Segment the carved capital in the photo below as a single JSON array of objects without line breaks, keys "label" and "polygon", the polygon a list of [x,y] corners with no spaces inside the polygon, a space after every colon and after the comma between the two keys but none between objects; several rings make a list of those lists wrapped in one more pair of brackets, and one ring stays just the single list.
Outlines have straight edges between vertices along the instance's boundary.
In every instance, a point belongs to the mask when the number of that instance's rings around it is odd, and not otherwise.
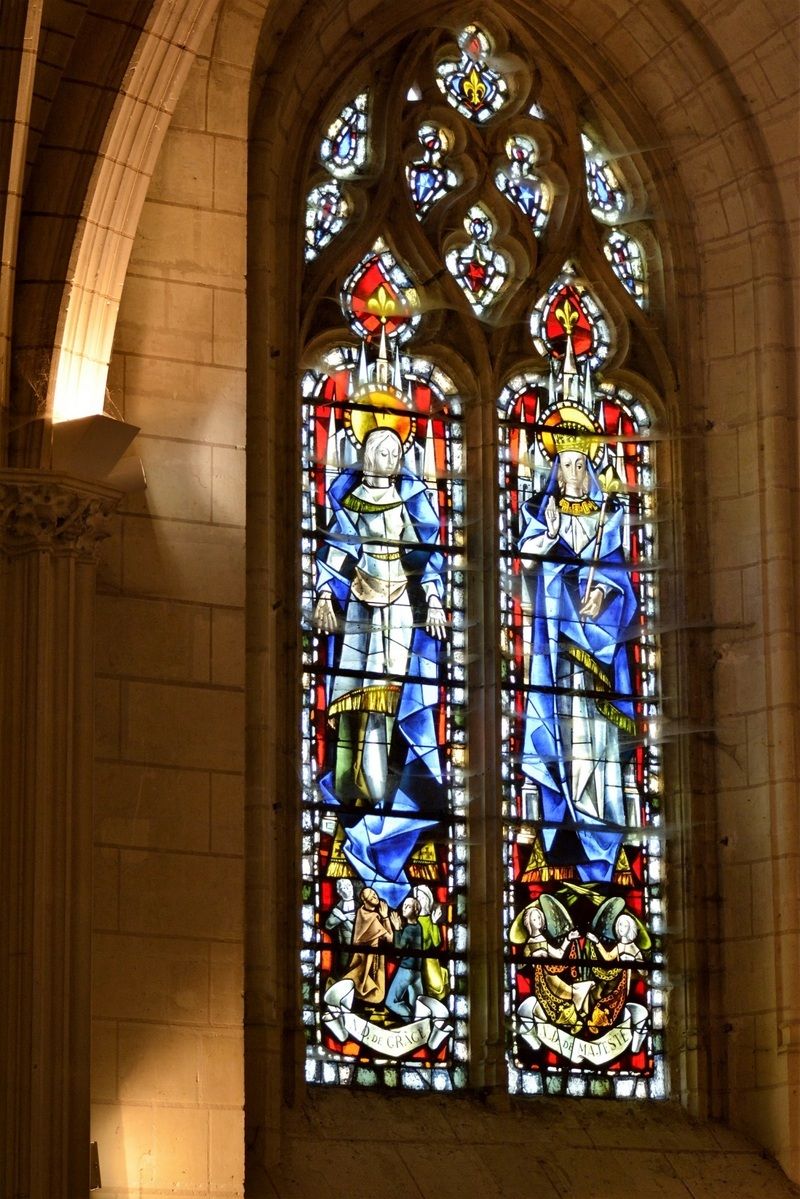
[{"label": "carved capital", "polygon": [[111,488],[47,471],[19,469],[0,470],[0,547],[10,556],[36,551],[45,551],[60,555],[70,555],[87,560],[96,560],[100,541],[109,535],[108,522],[121,498],[121,493]]}]

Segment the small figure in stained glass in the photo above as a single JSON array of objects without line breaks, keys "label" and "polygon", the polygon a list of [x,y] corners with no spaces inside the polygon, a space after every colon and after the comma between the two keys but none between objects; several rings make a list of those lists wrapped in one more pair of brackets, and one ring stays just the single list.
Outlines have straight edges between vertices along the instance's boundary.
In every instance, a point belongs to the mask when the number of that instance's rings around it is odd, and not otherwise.
[{"label": "small figure in stained glass", "polygon": [[547,221],[550,204],[549,190],[534,170],[537,149],[531,139],[517,135],[508,139],[505,150],[510,164],[496,172],[495,181],[498,189],[526,215],[537,237],[541,234]]},{"label": "small figure in stained glass", "polygon": [[456,186],[458,181],[455,172],[445,166],[443,160],[452,143],[452,137],[446,130],[426,123],[420,128],[418,137],[423,149],[423,157],[421,161],[414,161],[407,166],[406,171],[413,202],[418,217],[422,219],[434,204]]},{"label": "small figure in stained glass", "polygon": [[420,903],[416,898],[410,896],[403,901],[400,917],[393,911],[391,917],[394,930],[394,945],[400,952],[396,970],[386,998],[386,1008],[395,1015],[407,1020],[413,1017],[417,1000],[423,993],[421,952],[423,939],[419,921]]},{"label": "small figure in stained glass", "polygon": [[[414,888],[413,894],[420,906],[419,922],[422,932],[422,951],[439,949],[442,942],[442,932],[439,926],[443,915],[441,905],[435,903],[432,891],[428,886],[421,884]],[[423,980],[425,994],[439,1000],[445,999],[449,989],[449,976],[446,967],[435,957],[426,955],[423,960],[422,968]]]},{"label": "small figure in stained glass", "polygon": [[325,923],[325,927],[339,946],[337,960],[340,972],[348,966],[350,957],[349,948],[352,944],[356,911],[355,891],[353,881],[349,878],[339,878],[336,883],[337,901],[336,906],[331,910]]},{"label": "small figure in stained glass", "polygon": [[345,225],[349,215],[350,207],[337,181],[327,181],[308,192],[306,211],[305,260],[311,261],[329,244]]},{"label": "small figure in stained glass", "polygon": [[524,956],[533,959],[533,992],[540,1005],[543,1015],[555,1025],[564,1026],[577,1030],[579,1026],[579,1011],[591,984],[580,981],[580,970],[577,963],[579,934],[564,906],[552,896],[546,895],[523,910],[512,929],[512,940],[519,940],[525,935]]},{"label": "small figure in stained glass", "polygon": [[578,930],[573,927],[560,942],[550,941],[547,936],[545,916],[540,907],[531,904],[524,912],[523,921],[528,937],[524,949],[524,956],[529,957],[537,957],[562,959],[568,947],[569,942],[578,939],[579,935]]},{"label": "small figure in stained glass", "polygon": [[446,254],[446,265],[461,287],[476,313],[480,313],[489,306],[504,286],[509,276],[508,260],[492,244],[494,225],[487,212],[477,204],[470,209],[464,222],[464,226],[471,240],[460,249],[453,248]]},{"label": "small figure in stained glass", "polygon": [[609,230],[604,242],[604,253],[618,279],[641,307],[646,307],[647,293],[645,262],[641,245],[634,237],[620,229]]},{"label": "small figure in stained glass", "polygon": [[615,223],[625,211],[627,204],[626,194],[610,163],[585,132],[582,139],[585,161],[587,194],[592,213],[600,221],[610,224]]},{"label": "small figure in stained glass", "polygon": [[543,846],[550,865],[574,867],[583,882],[611,881],[626,827],[637,818],[633,811],[627,812],[624,779],[624,737],[633,738],[635,723],[628,645],[637,619],[637,603],[625,561],[623,542],[623,507],[614,494],[614,471],[598,476],[591,461],[598,453],[597,427],[589,415],[572,406],[569,420],[557,420],[541,440],[554,463],[543,493],[522,505],[519,550],[529,561],[533,593],[532,655],[521,769],[540,795]]},{"label": "small figure in stained glass", "polygon": [[381,1004],[386,995],[385,955],[377,950],[385,942],[392,943],[394,928],[386,901],[380,900],[374,889],[365,886],[361,894],[359,906],[355,919],[353,941],[354,949],[351,968],[343,977],[353,982],[356,994],[364,1003],[374,1006]]}]

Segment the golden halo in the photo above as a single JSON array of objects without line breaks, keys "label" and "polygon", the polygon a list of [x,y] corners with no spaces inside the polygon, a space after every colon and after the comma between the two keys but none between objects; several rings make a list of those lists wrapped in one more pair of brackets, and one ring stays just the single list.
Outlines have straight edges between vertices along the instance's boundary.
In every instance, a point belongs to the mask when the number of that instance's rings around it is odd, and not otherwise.
[{"label": "golden halo", "polygon": [[597,435],[602,433],[600,426],[584,410],[573,405],[562,404],[546,415],[543,422],[546,427],[539,435],[540,444],[544,453],[552,460],[558,453],[569,449],[578,450],[586,455],[595,464],[599,461],[603,447]]},{"label": "golden halo", "polygon": [[400,394],[394,390],[377,388],[366,388],[362,391],[356,392],[352,398],[355,406],[346,408],[344,416],[345,426],[357,444],[362,445],[368,434],[377,428],[391,428],[399,437],[404,448],[408,445],[414,435],[416,424],[414,417],[409,413]]}]

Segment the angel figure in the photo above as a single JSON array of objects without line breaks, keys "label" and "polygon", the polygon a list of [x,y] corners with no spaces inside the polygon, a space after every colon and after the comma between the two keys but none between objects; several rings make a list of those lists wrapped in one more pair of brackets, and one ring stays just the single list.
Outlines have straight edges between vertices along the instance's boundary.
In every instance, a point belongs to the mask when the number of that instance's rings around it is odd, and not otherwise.
[{"label": "angel figure", "polygon": [[580,1029],[580,1015],[590,983],[581,980],[577,963],[579,934],[568,911],[560,901],[551,895],[543,894],[516,917],[511,929],[511,941],[524,944],[523,956],[533,959],[533,991],[548,1021],[555,1025],[568,1027],[574,1033]]},{"label": "angel figure", "polygon": [[639,942],[649,945],[649,937],[645,928],[625,908],[624,899],[613,896],[600,905],[587,935],[587,956],[591,962],[592,986],[587,1002],[589,1011],[588,1030],[597,1033],[613,1025],[621,1014],[629,994],[632,974],[631,965],[642,961],[643,954]]}]

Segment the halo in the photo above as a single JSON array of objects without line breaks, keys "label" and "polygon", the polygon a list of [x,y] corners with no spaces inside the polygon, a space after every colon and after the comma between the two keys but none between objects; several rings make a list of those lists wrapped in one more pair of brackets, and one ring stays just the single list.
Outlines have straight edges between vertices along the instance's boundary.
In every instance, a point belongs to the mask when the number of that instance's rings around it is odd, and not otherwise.
[{"label": "halo", "polygon": [[400,394],[392,389],[384,388],[366,388],[355,393],[352,398],[353,403],[359,405],[346,408],[344,415],[345,426],[354,442],[361,447],[370,432],[377,428],[390,428],[396,433],[405,449],[413,438],[416,428],[415,418],[409,412]]},{"label": "halo", "polygon": [[[594,465],[598,464],[604,448],[600,438],[603,429],[584,410],[574,405],[562,404],[552,410],[544,416],[543,422],[545,429],[539,433],[539,442],[544,453],[552,460],[562,449],[569,448],[582,450]],[[557,441],[562,441],[560,449]]]}]

